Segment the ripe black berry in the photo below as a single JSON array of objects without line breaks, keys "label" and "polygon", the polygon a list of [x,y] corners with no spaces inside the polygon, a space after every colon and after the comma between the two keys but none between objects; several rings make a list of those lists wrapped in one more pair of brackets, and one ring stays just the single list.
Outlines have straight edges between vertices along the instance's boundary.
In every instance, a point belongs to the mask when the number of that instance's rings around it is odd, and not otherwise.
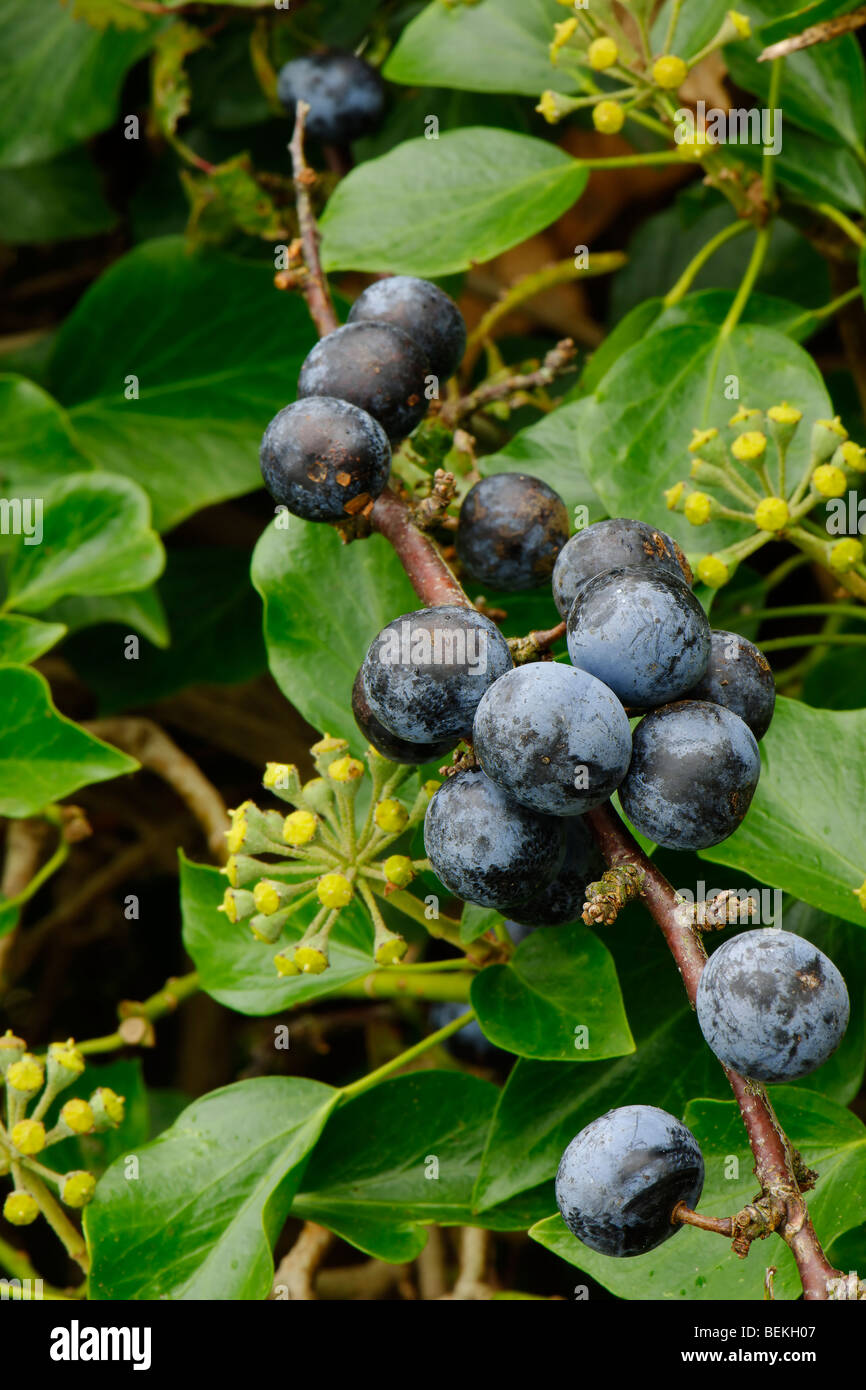
[{"label": "ripe black berry", "polygon": [[373,747],[384,757],[395,763],[415,765],[442,758],[451,751],[457,739],[453,737],[430,743],[412,743],[391,733],[371,711],[364,692],[362,671],[358,670],[352,690],[352,710],[358,727]]},{"label": "ripe black berry", "polygon": [[642,522],[625,518],[614,518],[596,523],[575,534],[560,552],[553,574],[553,597],[561,616],[567,618],[578,588],[587,579],[608,569],[629,566],[659,567],[691,584],[691,572],[680,548],[670,536]]},{"label": "ripe black berry", "polygon": [[775,702],[775,684],[770,664],[759,648],[739,634],[716,629],[711,635],[711,652],[705,675],[688,693],[688,698],[716,703],[730,709],[747,723],[758,741],[764,736],[772,720]]},{"label": "ripe black berry", "polygon": [[514,902],[526,900],[542,888],[559,869],[564,855],[564,821],[541,815],[522,806],[475,767],[452,776],[438,789],[426,811],[424,831],[425,850],[438,877],[452,893],[470,902],[504,911]]},{"label": "ripe black berry", "polygon": [[260,463],[264,482],[274,499],[295,515],[313,521],[338,521],[360,510],[379,495],[388,481],[391,459],[390,445],[382,426],[365,411],[343,400],[323,396],[293,403],[282,410],[269,422],[260,447]]},{"label": "ripe black berry", "polygon": [[746,724],[729,709],[707,702],[687,700],[668,705],[645,716],[634,730],[632,762],[619,791],[622,808],[639,831],[658,844],[675,849],[701,849],[720,843],[736,830],[749,808],[760,774],[760,757],[754,736]]},{"label": "ripe black berry", "polygon": [[701,974],[696,1001],[698,1021],[709,1047],[727,1065],[745,1076],[769,1083],[791,1082],[807,1075],[823,1064],[839,1045],[849,1022],[850,1004],[844,979],[832,961],[809,941],[790,932],[773,929],[748,930],[728,940],[714,952]]},{"label": "ripe black berry", "polygon": [[556,1198],[561,1214],[572,1233],[590,1248],[608,1256],[624,1257],[644,1254],[660,1245],[680,1229],[670,1218],[679,1201],[695,1208],[703,1189],[705,1163],[693,1133],[675,1117],[654,1106],[630,1105],[612,1110],[589,1124],[574,1138],[563,1153],[555,1183]]},{"label": "ripe black berry", "polygon": [[468,607],[444,605],[412,612],[390,622],[371,643],[362,667],[364,691],[369,708],[384,727],[399,738],[416,744],[468,737],[478,703],[487,688],[513,664],[505,637],[487,617]]},{"label": "ripe black berry", "polygon": [[402,330],[392,324],[360,322],[344,325],[321,339],[309,353],[301,369],[298,382],[298,398],[322,396],[336,397],[353,403],[378,420],[393,443],[400,440],[413,431],[426,412],[425,379],[430,368],[418,347]]},{"label": "ripe black berry", "polygon": [[587,884],[600,878],[606,866],[589,831],[579,816],[571,816],[565,822],[565,854],[560,870],[548,884],[540,888],[524,903],[509,908],[510,921],[524,927],[554,926],[580,920],[585,902]]},{"label": "ripe black berry", "polygon": [[480,480],[468,492],[461,507],[456,542],[458,556],[463,566],[476,581],[503,591],[519,591],[533,588],[549,581],[557,557],[568,538],[569,519],[566,507],[559,495],[540,479],[519,473],[501,473]]},{"label": "ripe black berry", "polygon": [[293,115],[298,99],[308,103],[310,108],[306,118],[306,130],[310,136],[327,143],[342,145],[375,131],[382,121],[385,101],[384,87],[378,72],[362,59],[350,52],[331,50],[294,59],[283,66],[278,73],[277,93],[280,100]]},{"label": "ripe black berry", "polygon": [[466,344],[466,326],[459,308],[447,294],[431,282],[416,277],[396,275],[376,281],[365,289],[354,303],[348,316],[348,322],[372,321],[392,323],[414,340],[429,364],[431,372],[443,383],[451,377],[462,359]]}]

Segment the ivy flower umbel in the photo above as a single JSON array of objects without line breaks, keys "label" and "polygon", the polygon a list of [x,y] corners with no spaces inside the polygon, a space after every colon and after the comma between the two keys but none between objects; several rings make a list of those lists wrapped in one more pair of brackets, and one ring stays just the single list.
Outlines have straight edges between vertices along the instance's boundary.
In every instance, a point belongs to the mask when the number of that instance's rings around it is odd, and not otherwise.
[{"label": "ivy flower umbel", "polygon": [[[407,800],[405,792],[415,774],[411,768],[390,763],[373,748],[367,749],[366,763],[352,755],[346,740],[325,735],[310,749],[317,776],[304,783],[293,764],[268,763],[263,779],[264,787],[292,807],[286,814],[263,810],[246,800],[233,814],[229,838],[232,851],[223,872],[228,882],[220,908],[232,928],[240,927],[264,945],[273,948],[270,957],[278,974],[285,978],[322,973],[329,968],[331,938],[343,912],[366,912],[374,926],[373,963],[383,967],[399,961],[408,949],[403,936],[387,927],[375,899],[403,893],[426,861],[415,861],[406,853],[390,853],[399,839],[419,825],[438,783],[425,783]],[[361,788],[368,777],[372,779],[369,796],[361,797]]]}]

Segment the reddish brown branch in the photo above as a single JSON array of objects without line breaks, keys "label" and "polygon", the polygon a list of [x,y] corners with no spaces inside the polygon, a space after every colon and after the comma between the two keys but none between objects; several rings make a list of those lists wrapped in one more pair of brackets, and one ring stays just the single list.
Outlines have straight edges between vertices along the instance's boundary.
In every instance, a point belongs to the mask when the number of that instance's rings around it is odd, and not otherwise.
[{"label": "reddish brown branch", "polygon": [[486,405],[505,399],[517,398],[511,403],[519,404],[522,397],[527,393],[550,385],[560,373],[570,369],[576,350],[573,339],[565,338],[546,354],[543,364],[536,370],[530,373],[510,375],[481,385],[468,395],[447,401],[441,409],[440,418],[450,428]]},{"label": "reddish brown branch", "polygon": [[460,585],[445,562],[434,542],[414,525],[408,506],[387,487],[374,504],[371,518],[372,526],[390,542],[420,598],[427,605],[449,605],[472,606]]},{"label": "reddish brown branch", "polygon": [[319,254],[319,235],[311,204],[309,190],[316,176],[306,163],[304,152],[304,124],[309,105],[299,100],[296,109],[296,120],[289,148],[292,161],[297,211],[305,271],[300,282],[300,287],[319,335],[324,337],[338,327],[338,320],[321,266]]}]

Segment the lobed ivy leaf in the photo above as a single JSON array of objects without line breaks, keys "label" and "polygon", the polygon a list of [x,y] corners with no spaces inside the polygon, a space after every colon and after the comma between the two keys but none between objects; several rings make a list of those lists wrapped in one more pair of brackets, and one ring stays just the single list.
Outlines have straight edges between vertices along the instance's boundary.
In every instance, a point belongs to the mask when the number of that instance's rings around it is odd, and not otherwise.
[{"label": "lobed ivy leaf", "polygon": [[117,215],[106,201],[96,167],[85,149],[74,149],[60,157],[11,169],[0,169],[0,240],[13,245],[90,237],[110,229],[117,222]]},{"label": "lobed ivy leaf", "polygon": [[48,684],[40,674],[23,666],[0,664],[0,707],[5,711],[0,733],[0,815],[17,818],[35,815],[48,805],[91,783],[103,781],[137,770],[138,762],[89,734],[55,709]]},{"label": "lobed ivy leaf", "polygon": [[270,669],[282,692],[313,727],[347,738],[355,751],[360,754],[367,745],[351,713],[351,688],[372,639],[394,617],[422,606],[389,544],[377,534],[345,548],[333,528],[285,515],[287,530],[273,522],[262,534],[253,555],[251,578],[264,603],[264,631]]},{"label": "lobed ivy leaf", "polygon": [[761,744],[762,772],[748,815],[732,837],[701,853],[701,857],[751,874],[836,917],[866,928],[866,907],[857,895],[866,881],[866,845],[863,834],[863,806],[866,801],[866,710],[838,711],[816,709],[794,700],[779,696],[771,726]]},{"label": "lobed ivy leaf", "polygon": [[124,641],[130,628],[161,649],[167,647],[170,639],[166,615],[155,584],[145,589],[115,595],[93,596],[75,595],[69,596],[50,606],[42,615],[63,622],[71,634],[90,627],[110,625],[118,625],[125,629],[120,640]]},{"label": "lobed ivy leaf", "polygon": [[91,1299],[249,1300],[266,1298],[273,1278],[273,1247],[299,1185],[306,1161],[339,1094],[321,1083],[301,1078],[259,1077],[225,1087],[188,1106],[166,1132],[137,1151],[138,1179],[129,1181],[123,1156],[100,1179],[92,1204],[84,1212],[84,1228],[93,1259],[88,1288]]},{"label": "lobed ivy leaf", "polygon": [[581,164],[550,144],[530,136],[487,127],[470,127],[442,134],[437,140],[410,139],[385,155],[356,167],[336,188],[321,219],[323,267],[328,271],[351,269],[405,273],[433,278],[466,269],[474,263],[487,261],[550,225],[580,197],[589,176]]},{"label": "lobed ivy leaf", "polygon": [[[179,236],[144,243],[113,264],[86,292],[60,330],[50,366],[50,384],[68,411],[77,441],[102,468],[134,479],[150,494],[156,526],[162,531],[209,503],[248,492],[260,485],[258,449],[267,420],[294,397],[299,367],[315,339],[303,299],[276,294],[269,268],[212,252],[190,254]],[[128,397],[130,376],[138,383],[138,399]]]},{"label": "lobed ivy leaf", "polygon": [[42,531],[36,544],[34,536],[16,535],[7,570],[7,605],[24,612],[39,612],[68,595],[112,595],[143,587],[155,579],[166,562],[162,544],[150,525],[150,506],[145,492],[130,480],[107,473],[91,472],[60,479],[45,493],[42,510]]},{"label": "lobed ivy leaf", "polygon": [[5,664],[28,665],[53,647],[66,634],[67,626],[57,622],[46,622],[13,614],[1,614],[0,619],[0,662]]},{"label": "lobed ivy leaf", "polygon": [[440,0],[433,0],[403,30],[383,69],[387,80],[420,87],[440,86],[476,91],[511,93],[536,97],[549,86],[570,94],[579,89],[579,83],[567,70],[551,68],[549,53],[554,23],[563,18],[559,0],[475,0],[474,4],[443,5]]},{"label": "lobed ivy leaf", "polygon": [[539,1060],[589,1063],[634,1052],[635,1044],[628,1025],[613,959],[601,941],[583,924],[574,923],[533,932],[518,947],[508,964],[493,964],[477,974],[471,985],[471,1001],[483,1033],[496,1045],[520,1056]]},{"label": "lobed ivy leaf", "polygon": [[0,484],[6,497],[24,494],[35,496],[58,477],[80,472],[92,466],[74,435],[68,415],[49,394],[33,382],[15,374],[0,374]]},{"label": "lobed ivy leaf", "polygon": [[[760,1301],[767,1262],[777,1267],[773,1294],[778,1301],[796,1299],[802,1292],[792,1256],[779,1237],[743,1261],[734,1256],[727,1240],[687,1227],[650,1253],[623,1260],[598,1254],[578,1241],[557,1214],[532,1229],[529,1234],[545,1247],[584,1271],[622,1299]],[[825,1246],[861,1224],[866,1216],[866,1128],[857,1116],[820,1095],[790,1087],[772,1087],[772,1101],[785,1132],[810,1166],[820,1172],[817,1187],[805,1197],[816,1229]],[[690,1102],[683,1118],[700,1144],[706,1167],[706,1180],[698,1211],[713,1215],[730,1215],[755,1198],[754,1163],[736,1102],[702,1099]]]}]

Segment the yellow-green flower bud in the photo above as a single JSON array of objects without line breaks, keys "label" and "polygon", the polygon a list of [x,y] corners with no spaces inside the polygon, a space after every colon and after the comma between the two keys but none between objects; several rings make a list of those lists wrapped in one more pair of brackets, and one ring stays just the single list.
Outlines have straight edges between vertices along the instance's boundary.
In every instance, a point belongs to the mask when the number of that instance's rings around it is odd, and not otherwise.
[{"label": "yellow-green flower bud", "polygon": [[831,463],[819,465],[812,473],[811,482],[812,486],[822,497],[829,498],[840,497],[844,495],[848,487],[848,483],[845,472]]},{"label": "yellow-green flower bud", "polygon": [[392,855],[385,859],[383,866],[387,882],[399,888],[404,888],[413,880],[415,873],[411,859],[403,855]]},{"label": "yellow-green flower bud", "polygon": [[70,1208],[79,1209],[87,1205],[93,1199],[96,1183],[94,1175],[84,1170],[78,1170],[67,1173],[60,1182],[60,1193],[61,1201]]},{"label": "yellow-green flower bud", "polygon": [[317,896],[322,905],[330,909],[339,909],[347,905],[351,900],[353,891],[351,882],[342,874],[337,872],[332,872],[324,875],[319,880],[317,888]]},{"label": "yellow-green flower bud", "polygon": [[377,827],[388,834],[396,835],[404,830],[409,820],[409,815],[406,809],[400,801],[394,798],[386,798],[378,803],[374,812],[374,819]]},{"label": "yellow-green flower bud", "polygon": [[106,1087],[100,1087],[91,1094],[90,1103],[94,1118],[94,1128],[98,1132],[113,1128],[117,1128],[124,1119],[125,1111],[125,1098],[116,1094],[113,1089]]},{"label": "yellow-green flower bud", "polygon": [[358,760],[347,755],[334,761],[328,769],[328,775],[339,784],[356,783],[364,774],[364,765]]},{"label": "yellow-green flower bud", "polygon": [[811,441],[811,464],[815,467],[829,460],[840,445],[848,439],[848,433],[838,416],[830,420],[816,420],[812,428]]},{"label": "yellow-green flower bud", "polygon": [[864,555],[864,548],[861,542],[855,538],[845,538],[833,545],[830,552],[829,560],[830,568],[837,573],[845,573],[862,563]]},{"label": "yellow-green flower bud", "polygon": [[729,580],[731,576],[728,566],[717,556],[710,554],[702,557],[697,566],[697,576],[700,581],[711,588],[719,588],[724,586]]},{"label": "yellow-green flower bud", "polygon": [[306,782],[302,788],[301,795],[305,804],[321,816],[325,816],[332,808],[334,801],[334,790],[323,777],[315,777]]},{"label": "yellow-green flower bud", "polygon": [[616,42],[610,36],[602,36],[592,41],[588,46],[587,55],[590,67],[598,71],[602,71],[612,66],[617,62],[619,54]]},{"label": "yellow-green flower bud", "polygon": [[833,456],[831,461],[837,466],[856,472],[866,472],[866,449],[849,439],[841,445]]},{"label": "yellow-green flower bud", "polygon": [[683,496],[685,485],[683,481],[679,481],[671,487],[664,490],[664,495],[666,500],[667,510],[676,511]]},{"label": "yellow-green flower bud", "polygon": [[288,977],[295,976],[300,974],[300,968],[289,955],[284,952],[281,952],[274,956],[273,961],[278,973],[282,977]]},{"label": "yellow-green flower bud", "polygon": [[16,1190],[8,1194],[5,1200],[3,1208],[3,1215],[6,1221],[15,1226],[25,1226],[33,1223],[39,1215],[39,1206],[34,1197],[27,1191]]},{"label": "yellow-green flower bud", "polygon": [[342,738],[338,738],[326,735],[311,748],[316,770],[319,775],[324,776],[332,763],[346,755],[349,751],[348,741]]},{"label": "yellow-green flower bud", "polygon": [[81,1075],[85,1068],[85,1059],[74,1043],[74,1039],[70,1038],[64,1043],[52,1043],[48,1049],[46,1067],[47,1085],[53,1095],[57,1095]]},{"label": "yellow-green flower bud", "polygon": [[73,1098],[65,1103],[60,1112],[60,1120],[72,1133],[80,1135],[89,1133],[94,1129],[95,1119],[92,1107],[85,1099]]},{"label": "yellow-green flower bud", "polygon": [[26,1052],[26,1042],[12,1033],[11,1029],[0,1037],[0,1076],[5,1076],[9,1066],[21,1059]]},{"label": "yellow-green flower bud", "polygon": [[788,426],[796,426],[802,418],[802,412],[795,407],[791,406],[785,401],[780,404],[770,407],[766,412],[769,420],[779,425]]},{"label": "yellow-green flower bud", "polygon": [[596,104],[592,109],[592,118],[595,129],[600,133],[607,134],[616,134],[621,130],[625,122],[625,110],[619,102],[611,99],[604,99]]},{"label": "yellow-green flower bud", "polygon": [[545,120],[549,124],[556,124],[567,114],[574,109],[575,101],[553,90],[548,89],[543,92],[535,109]]},{"label": "yellow-green flower bud", "polygon": [[713,509],[713,500],[709,495],[703,492],[697,491],[687,496],[684,505],[684,513],[687,520],[693,525],[698,526],[706,524],[710,519]]},{"label": "yellow-green flower bud", "polygon": [[664,90],[673,90],[680,87],[688,74],[688,68],[683,59],[675,55],[665,55],[656,60],[652,68],[652,77],[655,83]]},{"label": "yellow-green flower bud", "polygon": [[45,1078],[44,1070],[40,1061],[31,1054],[25,1054],[22,1058],[9,1066],[6,1076],[7,1086],[27,1099],[33,1098],[41,1089]]},{"label": "yellow-green flower bud", "polygon": [[285,801],[294,803],[300,794],[301,784],[298,768],[293,764],[287,764],[276,762],[268,762],[263,778],[263,786]]},{"label": "yellow-green flower bud", "polygon": [[272,880],[262,879],[255,887],[253,891],[254,904],[258,912],[267,916],[274,914],[279,910],[282,904],[282,900],[280,891],[281,885]]},{"label": "yellow-green flower bud", "polygon": [[224,893],[222,903],[217,910],[224,912],[228,921],[234,925],[252,916],[255,910],[255,902],[253,893],[243,889],[227,888]]},{"label": "yellow-green flower bud", "polygon": [[573,17],[560,22],[554,23],[554,39],[549,48],[550,61],[555,66],[557,62],[559,50],[566,45],[578,28],[577,18]]},{"label": "yellow-green flower bud", "polygon": [[33,1156],[41,1152],[45,1145],[45,1128],[41,1121],[29,1119],[23,1119],[13,1126],[10,1133],[11,1142],[18,1153],[27,1156]]},{"label": "yellow-green flower bud", "polygon": [[374,959],[376,964],[383,966],[394,964],[404,957],[408,948],[407,943],[403,937],[390,931],[386,928],[378,927],[374,947]]},{"label": "yellow-green flower bud", "polygon": [[755,523],[760,530],[776,533],[782,530],[789,521],[789,510],[787,502],[781,498],[767,497],[762,500],[755,509],[754,516]]},{"label": "yellow-green flower bud", "polygon": [[741,434],[732,442],[731,451],[734,458],[739,462],[754,463],[761,461],[766,451],[767,439],[764,433],[757,430],[748,430]]},{"label": "yellow-green flower bud", "polygon": [[318,947],[311,945],[299,945],[294,951],[294,962],[298,970],[303,973],[314,974],[322,973],[329,967],[329,961],[326,952]]},{"label": "yellow-green flower bud", "polygon": [[222,870],[232,888],[237,888],[258,879],[268,866],[265,862],[248,855],[238,854],[232,854]]},{"label": "yellow-green flower bud", "polygon": [[293,812],[286,817],[283,824],[282,836],[285,843],[293,847],[300,847],[311,842],[316,834],[318,823],[318,818],[312,811],[299,810]]},{"label": "yellow-green flower bud", "polygon": [[434,796],[442,784],[434,779],[430,779],[424,783],[422,788],[431,799]]},{"label": "yellow-green flower bud", "polygon": [[866,879],[858,889],[853,889],[852,891],[857,898],[861,908],[866,912]]}]

